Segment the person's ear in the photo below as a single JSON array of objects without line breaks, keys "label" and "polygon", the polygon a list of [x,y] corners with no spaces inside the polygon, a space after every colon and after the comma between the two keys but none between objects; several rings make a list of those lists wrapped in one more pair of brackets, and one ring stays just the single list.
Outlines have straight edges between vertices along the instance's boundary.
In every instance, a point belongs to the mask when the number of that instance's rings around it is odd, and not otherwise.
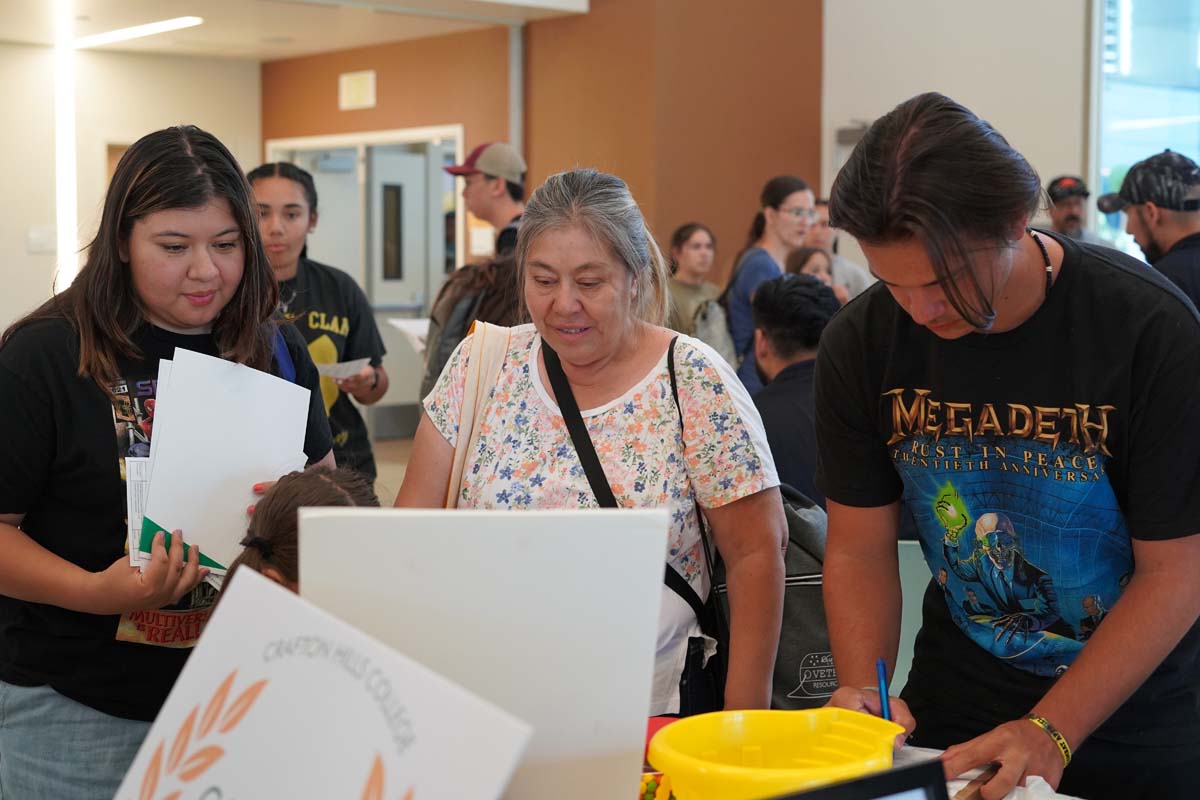
[{"label": "person's ear", "polygon": [[1146,201],[1142,207],[1142,212],[1143,220],[1148,227],[1157,227],[1163,220],[1162,209],[1151,201]]},{"label": "person's ear", "polygon": [[307,233],[312,233],[316,229],[318,220],[318,211],[310,211],[310,218]]},{"label": "person's ear", "polygon": [[1017,221],[1013,223],[1005,238],[1011,243],[1015,244],[1021,241],[1025,237],[1028,226],[1029,218],[1029,214],[1022,214]]},{"label": "person's ear", "polygon": [[779,213],[778,209],[766,205],[760,212],[763,213],[766,224],[766,227],[772,227],[776,225],[778,221]]},{"label": "person's ear", "polygon": [[759,366],[763,366],[765,362],[769,360],[771,356],[769,345],[761,328],[754,329],[754,348],[756,361]]},{"label": "person's ear", "polygon": [[298,583],[290,581],[274,566],[264,565],[261,570],[261,574],[280,585],[288,589],[294,593],[298,593]]},{"label": "person's ear", "polygon": [[130,261],[129,252],[129,246],[128,239],[118,239],[118,253],[119,259],[122,263],[127,265]]}]

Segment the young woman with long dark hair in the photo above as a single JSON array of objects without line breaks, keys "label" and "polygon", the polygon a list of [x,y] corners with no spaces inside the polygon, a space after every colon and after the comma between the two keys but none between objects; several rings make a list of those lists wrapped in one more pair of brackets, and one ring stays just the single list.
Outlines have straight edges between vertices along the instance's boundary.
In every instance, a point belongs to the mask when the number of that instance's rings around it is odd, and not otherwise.
[{"label": "young woman with long dark hair", "polygon": [[[202,629],[215,598],[193,547],[186,562],[178,530],[168,553],[159,535],[145,572],[130,566],[126,551],[125,456],[148,452],[159,361],[184,348],[278,374],[294,371],[295,382],[315,391],[318,377],[297,330],[274,322],[278,290],[260,242],[248,185],[232,155],[216,138],[193,126],[154,132],[132,145],[119,162],[108,189],[98,233],[90,245],[85,266],[70,287],[6,330],[0,345],[0,576],[0,792],[19,798],[109,797],[114,793]],[[332,463],[331,438],[318,392],[313,391],[305,447],[310,462]],[[229,415],[255,398],[229,397]]]},{"label": "young woman with long dark hair", "polygon": [[764,185],[760,198],[760,209],[756,214],[749,232],[745,249],[738,255],[725,295],[733,344],[740,362],[737,374],[751,395],[763,387],[757,371],[753,346],[754,323],[751,302],[754,291],[760,283],[782,276],[788,253],[803,245],[804,236],[815,217],[813,192],[804,180],[793,176],[776,176]]}]

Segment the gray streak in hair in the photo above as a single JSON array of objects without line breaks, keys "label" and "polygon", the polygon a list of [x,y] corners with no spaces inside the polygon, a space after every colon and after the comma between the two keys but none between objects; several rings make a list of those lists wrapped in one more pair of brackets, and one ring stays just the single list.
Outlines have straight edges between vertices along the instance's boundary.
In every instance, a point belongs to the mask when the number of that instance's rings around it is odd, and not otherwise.
[{"label": "gray streak in hair", "polygon": [[576,169],[553,175],[532,193],[521,218],[516,251],[520,285],[524,285],[526,263],[532,243],[545,232],[577,225],[585,229],[627,269],[637,289],[632,310],[635,317],[648,324],[662,325],[666,320],[670,302],[668,288],[669,273],[666,262],[625,182],[613,175],[592,169]]}]

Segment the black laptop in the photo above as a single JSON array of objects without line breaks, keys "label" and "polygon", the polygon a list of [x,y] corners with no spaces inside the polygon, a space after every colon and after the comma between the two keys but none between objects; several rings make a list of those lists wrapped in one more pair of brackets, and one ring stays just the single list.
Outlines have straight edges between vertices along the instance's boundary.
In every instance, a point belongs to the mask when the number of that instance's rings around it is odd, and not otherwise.
[{"label": "black laptop", "polygon": [[949,800],[941,760],[933,760],[907,767],[885,771],[843,782],[780,797],[776,800]]}]

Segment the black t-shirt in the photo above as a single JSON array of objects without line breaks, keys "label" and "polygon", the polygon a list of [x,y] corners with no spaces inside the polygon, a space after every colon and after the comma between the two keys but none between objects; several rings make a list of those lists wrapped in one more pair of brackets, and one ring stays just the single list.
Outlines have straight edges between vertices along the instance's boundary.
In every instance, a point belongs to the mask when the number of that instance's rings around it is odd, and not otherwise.
[{"label": "black t-shirt", "polygon": [[[124,456],[147,455],[152,430],[159,359],[172,358],[177,347],[217,356],[211,335],[181,335],[143,324],[132,338],[144,357],[119,359],[120,380],[114,385],[115,403],[91,379],[78,376],[79,338],[64,320],[34,322],[19,330],[0,351],[0,428],[5,445],[0,450],[0,514],[24,514],[21,530],[42,547],[89,571],[101,572],[127,553]],[[64,695],[106,713],[131,719],[154,720],[209,615],[216,592],[203,583],[179,604],[156,611],[100,616],[0,596],[0,680],[19,685],[49,685]],[[298,332],[288,324],[281,327],[296,370],[296,384],[312,389],[304,451],[311,461],[325,457],[331,447],[328,425],[317,387],[318,376]],[[231,399],[230,413],[235,414],[237,401]]]},{"label": "black t-shirt", "polygon": [[825,502],[824,494],[815,486],[816,448],[814,413],[814,373],[815,361],[809,360],[790,365],[781,371],[762,389],[752,397],[761,417],[780,480],[798,490],[823,507]]},{"label": "black t-shirt", "polygon": [[1200,232],[1184,238],[1179,241],[1152,266],[1173,282],[1200,308]]},{"label": "black t-shirt", "polygon": [[[1012,331],[944,341],[912,321],[880,283],[846,306],[823,332],[817,369],[818,484],[830,499],[849,506],[874,507],[902,501],[901,525],[919,538],[932,575],[946,569],[948,598],[934,588],[928,593],[907,693],[967,716],[978,713],[992,725],[1021,717],[1075,658],[1104,612],[1117,602],[1134,568],[1131,539],[1162,540],[1200,533],[1200,321],[1192,304],[1162,276],[1120,253],[1055,236],[1065,251],[1064,263],[1046,301],[1030,319]],[[1200,628],[1194,627],[1147,681],[1097,732],[1097,737],[1142,744],[1200,742]],[[963,608],[972,590],[982,611],[972,615]],[[864,611],[872,613],[870,589],[863,587]]]},{"label": "black t-shirt", "polygon": [[519,227],[522,215],[520,213],[500,230],[497,236],[495,248],[495,255],[498,257],[515,251],[518,239]]},{"label": "black t-shirt", "polygon": [[[386,351],[373,315],[372,308],[361,288],[344,271],[307,259],[301,259],[295,278],[281,283],[281,297],[288,299],[283,310],[305,337],[312,360],[317,364],[328,364],[369,357],[371,366],[379,367]],[[333,437],[335,457],[338,465],[358,470],[374,479],[377,474],[368,432],[360,412],[348,394],[341,392],[332,378],[320,376],[320,388]]]}]

